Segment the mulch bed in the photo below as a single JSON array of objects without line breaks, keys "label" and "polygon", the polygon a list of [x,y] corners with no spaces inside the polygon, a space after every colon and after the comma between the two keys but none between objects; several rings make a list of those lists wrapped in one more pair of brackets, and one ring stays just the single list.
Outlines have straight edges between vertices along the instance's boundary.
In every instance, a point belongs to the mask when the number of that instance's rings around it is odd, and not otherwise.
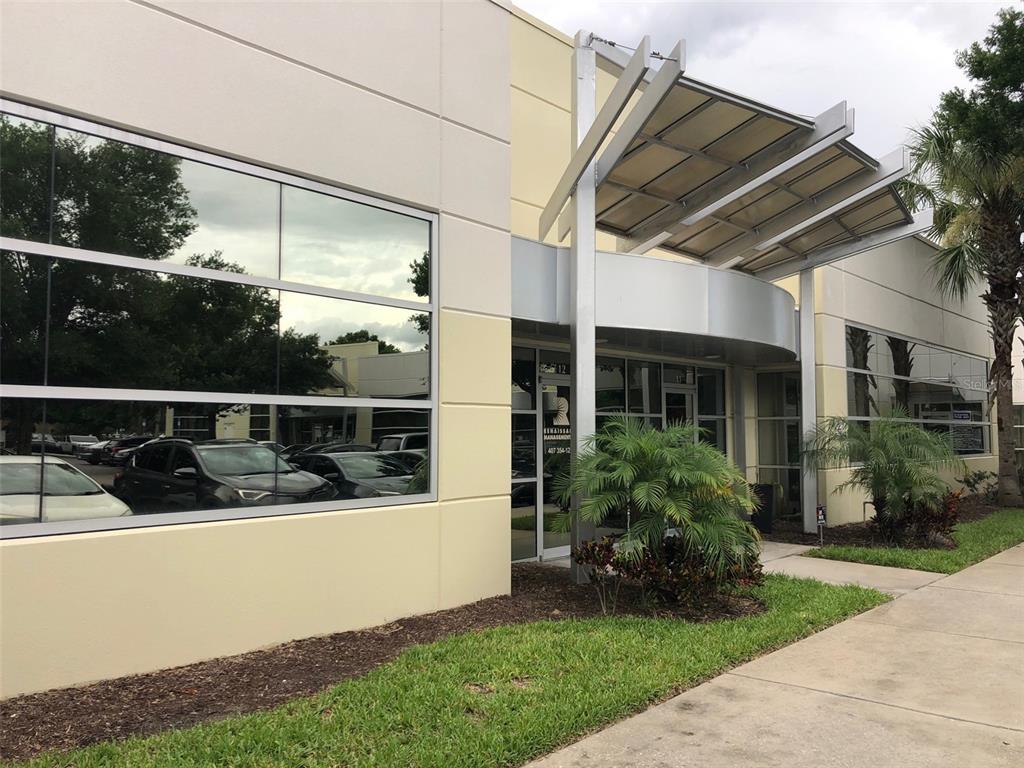
[{"label": "mulch bed", "polygon": [[[852,523],[839,526],[826,527],[823,532],[824,545],[857,546],[869,547],[878,546],[888,546],[873,536],[870,528],[864,523]],[[819,545],[819,537],[817,533],[809,534],[803,532],[801,520],[775,520],[772,533],[762,535],[765,540],[779,542],[810,545]],[[961,498],[958,515],[960,523],[972,522],[987,517],[1001,508],[997,505],[988,502],[980,495],[971,495]]]},{"label": "mulch bed", "polygon": [[[568,569],[536,564],[512,565],[512,594],[422,616],[412,617],[374,628],[300,640],[268,649],[147,674],[126,677],[85,686],[17,697],[0,703],[0,757],[11,760],[25,759],[44,751],[65,750],[97,742],[148,734],[230,716],[269,709],[291,699],[311,695],[341,681],[360,676],[396,657],[403,649],[464,632],[547,619],[586,618],[601,615],[594,588],[570,583]],[[753,598],[732,596],[713,608],[676,611],[675,616],[697,622],[759,613],[764,607]],[[618,614],[649,615],[637,592],[623,586],[618,602]]]}]

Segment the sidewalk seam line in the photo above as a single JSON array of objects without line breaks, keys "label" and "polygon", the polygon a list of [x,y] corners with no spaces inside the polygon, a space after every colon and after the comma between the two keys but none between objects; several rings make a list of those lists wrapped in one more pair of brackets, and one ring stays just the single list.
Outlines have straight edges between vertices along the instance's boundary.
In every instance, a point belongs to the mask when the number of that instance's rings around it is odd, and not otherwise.
[{"label": "sidewalk seam line", "polygon": [[965,591],[978,594],[1001,595],[1015,597],[1020,597],[1024,596],[1013,593],[1003,592],[997,592],[974,589],[952,586],[940,586],[933,582],[934,583],[924,586],[931,586],[935,588],[957,591]]},{"label": "sidewalk seam line", "polygon": [[777,685],[791,687],[824,694],[869,703],[949,720],[974,724],[1019,733],[1024,733],[1024,729],[1010,726],[999,725],[915,708],[886,702],[864,697],[816,688],[797,684],[762,678],[732,670],[724,674]]},{"label": "sidewalk seam line", "polygon": [[859,615],[852,618],[863,623],[870,623],[875,625],[886,626],[903,629],[916,630],[957,637],[987,640],[997,642],[1001,642],[1019,645],[1024,644],[1024,640],[1011,640],[1000,638],[994,638],[981,635],[977,635],[946,631],[920,627],[910,626],[862,618],[863,614]]}]

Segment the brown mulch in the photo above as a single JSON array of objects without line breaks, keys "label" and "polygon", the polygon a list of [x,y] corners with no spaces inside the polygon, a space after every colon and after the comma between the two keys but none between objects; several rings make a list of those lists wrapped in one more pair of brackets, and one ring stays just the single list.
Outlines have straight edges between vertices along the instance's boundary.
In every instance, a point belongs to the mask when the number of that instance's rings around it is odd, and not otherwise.
[{"label": "brown mulch", "polygon": [[[586,618],[601,615],[594,588],[570,583],[568,569],[536,564],[512,565],[512,594],[426,615],[406,618],[379,627],[300,640],[263,650],[142,675],[126,677],[75,688],[61,689],[18,697],[0,703],[0,757],[11,760],[25,759],[48,750],[66,750],[98,742],[160,732],[234,715],[269,709],[297,697],[312,695],[340,681],[364,675],[372,669],[395,658],[405,648],[464,632],[547,619]],[[733,596],[711,609],[678,611],[676,617],[701,621],[758,613],[764,608],[755,599]],[[624,587],[618,600],[618,614],[649,614],[636,592]]]},{"label": "brown mulch", "polygon": [[[857,546],[887,546],[875,537],[868,526],[863,522],[823,528],[824,545]],[[787,520],[775,520],[772,534],[762,534],[763,538],[768,541],[810,545],[819,545],[819,533],[808,534],[803,532],[801,521],[793,519]],[[976,495],[962,497],[959,505],[958,518],[961,523],[972,522],[987,517],[1001,508],[997,505],[986,501],[983,497]]]}]

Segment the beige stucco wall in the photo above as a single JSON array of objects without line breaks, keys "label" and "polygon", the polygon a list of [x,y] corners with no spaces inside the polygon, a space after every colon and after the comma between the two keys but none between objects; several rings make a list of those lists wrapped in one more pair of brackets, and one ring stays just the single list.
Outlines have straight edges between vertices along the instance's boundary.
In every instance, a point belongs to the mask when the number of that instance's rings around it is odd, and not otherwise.
[{"label": "beige stucco wall", "polygon": [[[848,410],[845,366],[846,354],[845,323],[850,321],[973,355],[992,358],[992,348],[985,309],[980,299],[972,298],[962,303],[945,298],[934,286],[930,271],[934,247],[912,237],[815,270],[816,369],[818,416],[847,416]],[[865,495],[855,491],[834,492],[835,487],[849,476],[846,470],[819,473],[819,502],[826,505],[830,525],[863,520]],[[993,455],[966,459],[967,469],[995,471],[998,463]]]},{"label": "beige stucco wall", "polygon": [[510,341],[509,189],[510,185],[509,12],[490,2],[306,3],[157,2],[155,7],[127,2],[5,3],[0,7],[0,88],[5,96],[265,165],[439,213],[439,289],[440,426],[438,503],[8,541],[0,543],[0,697],[177,665],[317,634],[368,626],[509,591]]}]

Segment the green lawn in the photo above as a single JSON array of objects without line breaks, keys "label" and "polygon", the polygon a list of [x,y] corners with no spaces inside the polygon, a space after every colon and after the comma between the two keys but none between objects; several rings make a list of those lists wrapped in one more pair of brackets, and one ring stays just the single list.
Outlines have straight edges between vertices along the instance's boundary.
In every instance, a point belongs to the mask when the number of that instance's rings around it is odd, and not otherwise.
[{"label": "green lawn", "polygon": [[536,623],[465,634],[411,649],[362,678],[345,682],[316,697],[297,700],[274,710],[119,743],[101,744],[70,753],[42,756],[28,766],[164,766],[168,768],[211,767],[438,766],[517,766],[678,691],[714,676],[739,663],[786,644],[889,599],[876,591],[771,575],[755,592],[768,605],[764,614],[699,625],[675,620],[623,617]]},{"label": "green lawn", "polygon": [[831,545],[806,552],[806,556],[928,571],[951,574],[1024,541],[1024,509],[1003,509],[984,519],[958,525],[952,537],[959,543],[957,548],[952,550],[932,549],[878,548]]}]

